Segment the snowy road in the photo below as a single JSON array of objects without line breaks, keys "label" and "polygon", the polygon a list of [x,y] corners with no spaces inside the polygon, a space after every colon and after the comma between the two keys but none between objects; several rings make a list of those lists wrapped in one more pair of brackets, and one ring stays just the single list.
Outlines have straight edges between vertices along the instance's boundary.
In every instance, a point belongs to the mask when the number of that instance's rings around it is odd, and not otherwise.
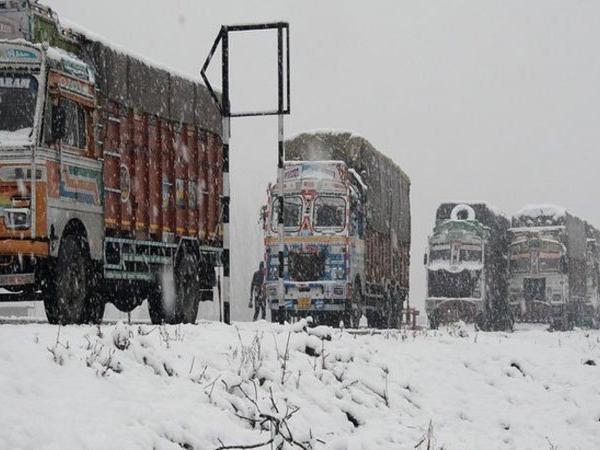
[{"label": "snowy road", "polygon": [[168,327],[105,325],[101,327],[81,326],[59,327],[42,324],[0,324],[0,448],[89,449],[207,449],[264,443],[286,441],[285,448],[358,449],[427,448],[428,438],[434,449],[600,449],[600,332],[549,333],[539,329],[521,330],[512,334],[476,333],[469,329],[357,336],[329,330],[332,340],[322,340],[328,331],[317,327],[308,334],[296,326],[239,323],[237,327],[205,322],[195,326]]}]

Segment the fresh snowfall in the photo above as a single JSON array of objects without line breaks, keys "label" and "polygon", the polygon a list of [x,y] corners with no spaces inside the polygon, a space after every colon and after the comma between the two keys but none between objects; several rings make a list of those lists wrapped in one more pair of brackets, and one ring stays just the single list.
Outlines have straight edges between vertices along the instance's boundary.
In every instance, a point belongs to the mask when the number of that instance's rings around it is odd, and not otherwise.
[{"label": "fresh snowfall", "polygon": [[549,332],[542,328],[517,329],[514,333],[478,333],[471,326],[456,325],[438,330],[372,332],[310,327],[303,321],[294,324],[238,323],[230,326],[214,322],[201,322],[197,325],[163,326],[115,324],[98,326],[53,326],[45,324],[3,324],[0,328],[0,424],[0,449],[246,449],[448,449],[600,449],[600,332],[594,331]]}]

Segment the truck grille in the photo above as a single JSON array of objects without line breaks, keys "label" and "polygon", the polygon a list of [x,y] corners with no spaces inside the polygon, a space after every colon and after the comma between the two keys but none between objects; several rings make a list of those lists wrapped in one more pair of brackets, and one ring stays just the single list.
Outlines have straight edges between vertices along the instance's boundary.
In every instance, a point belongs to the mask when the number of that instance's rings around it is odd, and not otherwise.
[{"label": "truck grille", "polygon": [[288,254],[289,268],[289,274],[290,280],[299,282],[316,281],[323,279],[325,268],[325,264],[326,256],[324,251],[317,253],[309,253],[291,252]]}]

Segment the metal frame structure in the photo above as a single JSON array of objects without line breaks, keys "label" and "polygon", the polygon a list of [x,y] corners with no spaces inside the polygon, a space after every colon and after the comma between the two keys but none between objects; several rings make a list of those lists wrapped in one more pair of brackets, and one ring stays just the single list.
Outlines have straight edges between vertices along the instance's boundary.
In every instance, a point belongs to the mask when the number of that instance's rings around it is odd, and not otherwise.
[{"label": "metal frame structure", "polygon": [[[269,116],[278,115],[278,190],[279,194],[278,203],[279,267],[278,275],[279,321],[283,321],[285,308],[284,301],[284,281],[283,206],[283,173],[285,157],[284,140],[284,123],[283,116],[290,114],[290,77],[289,26],[288,22],[271,22],[267,23],[222,26],[217,37],[201,70],[201,76],[223,117],[223,190],[222,207],[223,229],[223,251],[222,255],[223,277],[223,314],[225,323],[230,323],[230,232],[229,228],[230,214],[229,153],[229,147],[231,124],[231,117]],[[267,31],[276,29],[277,33],[278,100],[278,105],[276,110],[241,112],[232,112],[230,99],[229,84],[230,65],[229,44],[230,33]],[[209,82],[206,72],[220,43],[221,47],[221,58],[222,92],[220,97]]]}]

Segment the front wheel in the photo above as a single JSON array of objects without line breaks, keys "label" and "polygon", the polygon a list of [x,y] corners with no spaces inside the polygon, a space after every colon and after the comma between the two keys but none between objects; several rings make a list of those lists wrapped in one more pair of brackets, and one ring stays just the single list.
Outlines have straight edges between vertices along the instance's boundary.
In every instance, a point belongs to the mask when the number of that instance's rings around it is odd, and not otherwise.
[{"label": "front wheel", "polygon": [[83,323],[86,319],[86,307],[89,299],[92,264],[87,252],[85,242],[81,237],[74,235],[68,235],[62,238],[57,259],[54,268],[54,276],[50,283],[48,291],[44,298],[44,303],[48,321],[53,324]]}]

